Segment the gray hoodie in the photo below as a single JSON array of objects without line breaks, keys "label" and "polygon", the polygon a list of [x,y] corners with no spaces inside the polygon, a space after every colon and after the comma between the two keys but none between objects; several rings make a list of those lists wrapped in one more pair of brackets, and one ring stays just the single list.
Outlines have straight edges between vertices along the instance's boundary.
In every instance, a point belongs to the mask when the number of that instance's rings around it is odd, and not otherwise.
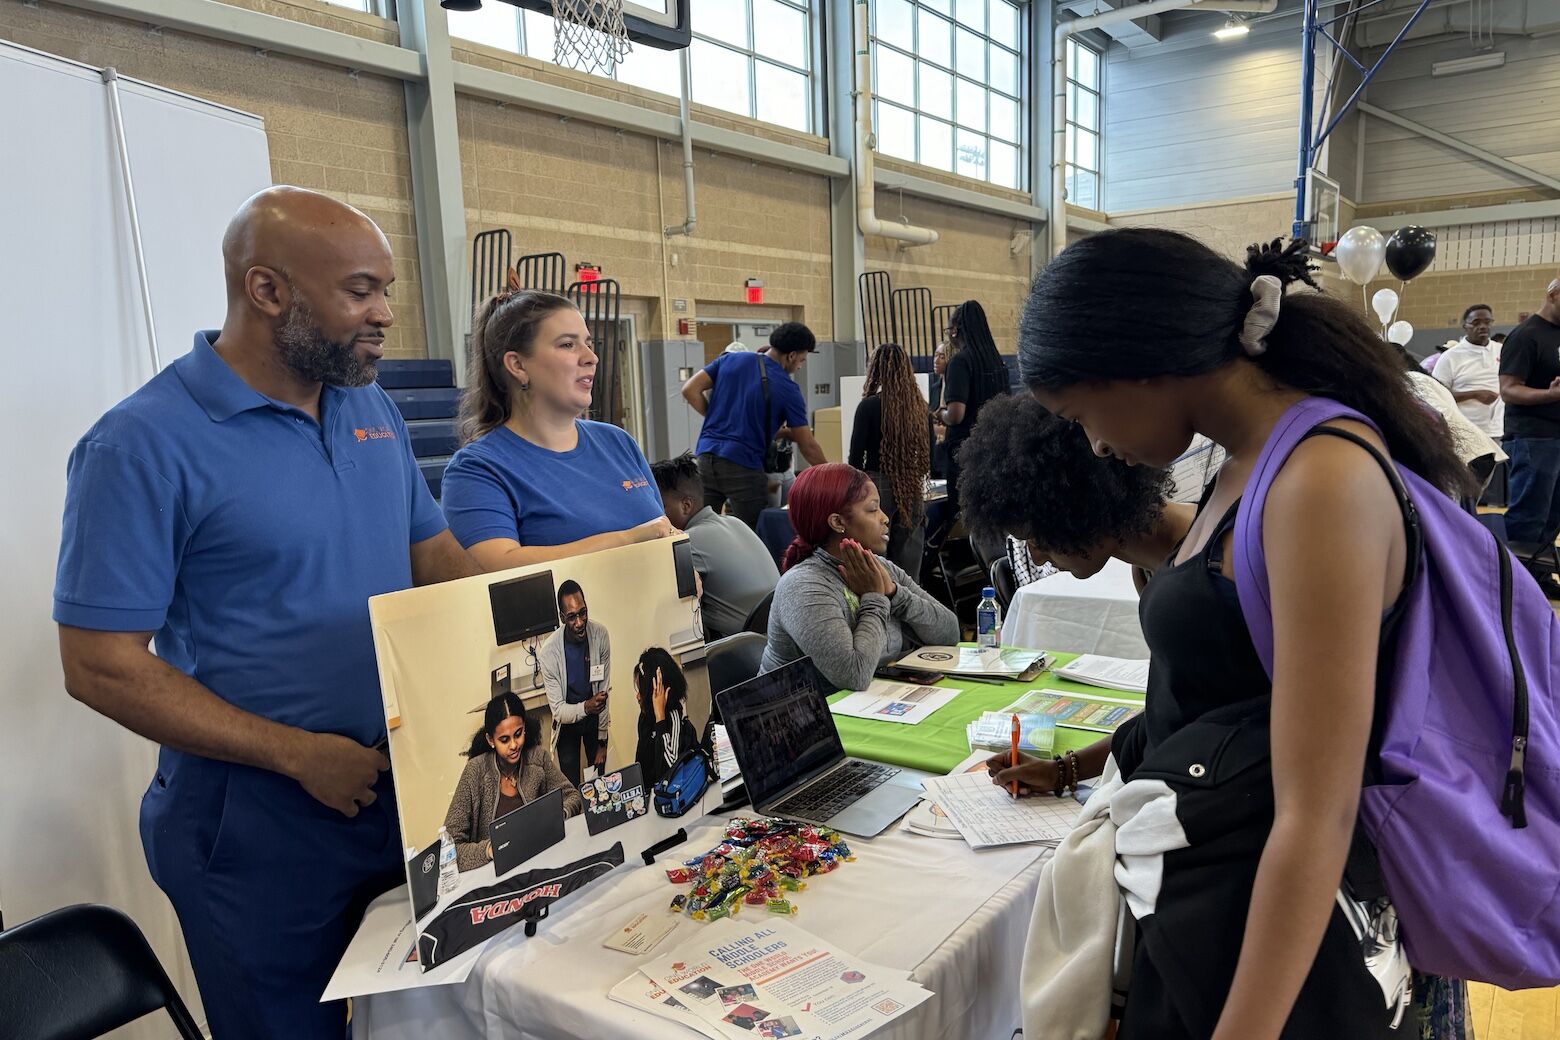
[{"label": "gray hoodie", "polygon": [[865,690],[879,665],[895,660],[921,645],[956,645],[961,629],[955,614],[919,587],[902,568],[882,557],[877,557],[897,586],[892,599],[873,592],[859,598],[857,608],[833,557],[821,549],[786,572],[778,583],[769,620],[768,641],[760,667],[765,672],[807,655],[829,685],[839,690]]}]

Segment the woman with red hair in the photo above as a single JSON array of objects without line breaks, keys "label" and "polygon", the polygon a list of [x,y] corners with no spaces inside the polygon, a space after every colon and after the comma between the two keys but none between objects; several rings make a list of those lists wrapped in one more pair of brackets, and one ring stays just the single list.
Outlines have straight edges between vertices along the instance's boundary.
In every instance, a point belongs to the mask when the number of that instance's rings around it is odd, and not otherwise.
[{"label": "woman with red hair", "polygon": [[882,511],[877,488],[867,473],[841,463],[811,466],[798,476],[789,495],[789,512],[796,536],[786,551],[772,607],[762,669],[768,671],[806,655],[825,679],[836,689],[865,690],[879,666],[923,645],[946,645],[958,642],[961,630],[954,613],[920,589],[903,569],[881,556],[887,549],[890,520]]}]

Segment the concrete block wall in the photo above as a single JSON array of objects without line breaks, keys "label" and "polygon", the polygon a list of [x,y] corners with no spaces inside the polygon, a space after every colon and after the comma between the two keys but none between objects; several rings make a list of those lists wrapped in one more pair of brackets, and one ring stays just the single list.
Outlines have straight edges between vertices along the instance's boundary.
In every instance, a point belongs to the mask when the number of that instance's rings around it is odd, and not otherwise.
[{"label": "concrete block wall", "polygon": [[[273,180],[323,191],[361,208],[385,230],[395,253],[398,279],[394,291],[396,323],[386,339],[388,356],[426,357],[403,85],[398,81],[328,67],[278,54],[256,55],[252,49],[167,30],[156,34],[140,23],[108,18],[46,3],[34,8],[6,0],[0,3],[0,38],[96,66],[115,66],[122,74],[260,115],[266,122]],[[317,3],[248,0],[236,5],[301,20],[381,42],[397,42],[398,31],[385,21]],[[210,323],[220,325],[223,301],[212,300]]]},{"label": "concrete block wall", "polygon": [[[878,216],[936,229],[941,237],[937,244],[903,249],[895,241],[869,237],[866,242],[866,270],[888,270],[895,289],[923,287],[931,289],[937,307],[976,298],[983,305],[1000,351],[1007,354],[1016,351],[1017,323],[1030,280],[1030,244],[1014,254],[1009,246],[1016,231],[1029,232],[1028,223],[996,214],[976,211],[879,187],[875,197]],[[880,167],[890,173],[898,169],[912,170],[925,180],[948,181],[952,178],[932,171],[879,159]],[[1026,195],[996,189],[992,192],[1017,201],[1029,201]]]},{"label": "concrete block wall", "polygon": [[[1543,304],[1545,286],[1560,274],[1560,270],[1547,266],[1522,266],[1439,272],[1433,267],[1406,287],[1400,307],[1400,316],[1418,328],[1460,328],[1461,311],[1472,304],[1483,303],[1493,307],[1497,327],[1514,324],[1519,313],[1535,311]],[[1436,210],[1478,207],[1553,199],[1556,193],[1538,187],[1364,205],[1355,210],[1355,223],[1371,224],[1387,235],[1409,221],[1403,214]],[[1371,285],[1372,290],[1381,287],[1398,287],[1395,280],[1385,279]]]}]

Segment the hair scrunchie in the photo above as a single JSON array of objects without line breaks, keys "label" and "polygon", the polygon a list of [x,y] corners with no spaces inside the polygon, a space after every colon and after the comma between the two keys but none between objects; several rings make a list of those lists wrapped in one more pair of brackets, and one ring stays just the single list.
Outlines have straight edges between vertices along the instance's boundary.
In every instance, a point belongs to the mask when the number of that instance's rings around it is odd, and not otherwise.
[{"label": "hair scrunchie", "polygon": [[1239,337],[1240,342],[1246,354],[1255,357],[1265,352],[1267,348],[1266,339],[1276,325],[1283,293],[1283,283],[1278,277],[1271,275],[1261,275],[1252,282],[1250,289],[1253,299],[1253,303],[1245,318]]}]

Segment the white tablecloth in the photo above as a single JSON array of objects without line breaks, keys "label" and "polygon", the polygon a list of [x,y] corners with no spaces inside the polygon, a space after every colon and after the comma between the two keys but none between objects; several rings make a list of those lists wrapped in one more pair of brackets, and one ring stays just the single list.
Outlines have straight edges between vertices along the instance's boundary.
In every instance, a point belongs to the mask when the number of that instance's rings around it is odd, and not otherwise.
[{"label": "white tablecloth", "polygon": [[1066,573],[1058,573],[1019,588],[1003,625],[1002,639],[1003,645],[1072,653],[1090,653],[1129,659],[1147,659],[1149,654],[1138,619],[1138,596],[1128,564],[1112,559],[1096,576],[1082,581]]},{"label": "white tablecloth", "polygon": [[[974,852],[964,842],[908,835],[896,827],[870,842],[851,840],[858,860],[809,882],[809,888],[795,897],[800,912],[790,920],[819,937],[870,962],[908,971],[937,996],[873,1037],[891,1040],[1008,1040],[1020,1024],[1018,985],[1020,963],[1042,857],[1034,846]],[[498,1037],[532,1040],[602,1040],[631,1036],[639,1040],[693,1040],[696,1032],[612,1001],[605,994],[644,960],[673,951],[703,925],[688,918],[645,959],[604,949],[600,942],[638,912],[664,912],[676,889],[665,880],[664,869],[717,843],[721,821],[711,818],[694,829],[685,850],[664,854],[653,867],[624,868],[561,903],[530,940],[517,927],[486,949],[465,983],[368,997],[355,1001],[354,1036],[362,1040],[414,1040]]]}]

